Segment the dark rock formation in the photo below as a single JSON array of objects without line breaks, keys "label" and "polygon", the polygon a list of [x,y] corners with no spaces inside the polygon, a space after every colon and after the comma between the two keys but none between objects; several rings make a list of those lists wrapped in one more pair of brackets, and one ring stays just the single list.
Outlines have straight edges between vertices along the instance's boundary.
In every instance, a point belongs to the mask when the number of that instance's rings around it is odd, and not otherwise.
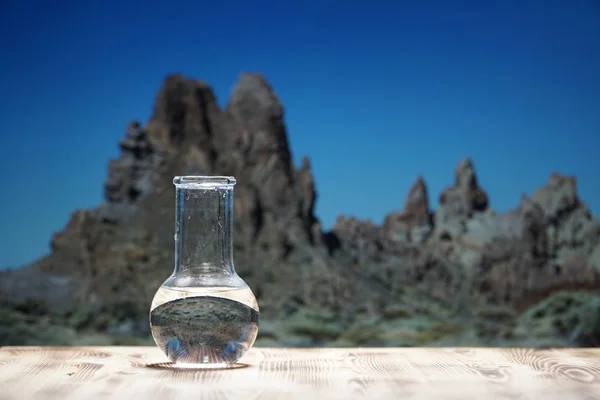
[{"label": "dark rock formation", "polygon": [[[517,316],[562,291],[584,293],[600,291],[600,223],[577,197],[575,178],[552,174],[548,182],[529,197],[524,195],[516,209],[500,214],[490,210],[488,197],[478,183],[473,162],[467,158],[457,164],[453,184],[442,192],[436,212],[430,211],[425,181],[419,176],[410,189],[401,211],[388,214],[383,225],[340,216],[330,232],[323,232],[313,212],[317,196],[309,160],[305,157],[299,169],[292,164],[281,102],[260,74],[242,74],[234,87],[226,108],[220,109],[208,84],[178,75],[167,76],[157,94],[151,119],[143,126],[135,121],[127,126],[119,157],[110,162],[104,189],[105,201],[95,209],[74,211],[64,230],[51,237],[51,254],[21,269],[0,273],[0,316],[15,323],[15,328],[0,330],[0,344],[54,342],[28,325],[42,321],[61,335],[55,342],[68,345],[89,331],[110,335],[148,337],[148,309],[152,295],[173,269],[174,188],[171,182],[174,175],[233,175],[239,180],[235,190],[234,253],[236,268],[258,297],[270,345],[321,345],[333,342],[337,345],[407,345],[448,344],[519,345],[517,332],[533,319]],[[595,331],[577,342],[560,341],[569,345],[592,343]],[[587,300],[578,295],[576,305]],[[586,305],[587,313],[597,309]],[[560,331],[571,332],[576,326]]]},{"label": "dark rock formation", "polygon": [[[120,157],[110,162],[105,188],[105,202],[93,210],[74,212],[63,231],[52,237],[52,253],[29,267],[50,275],[73,277],[79,284],[72,294],[73,305],[92,304],[102,309],[126,308],[142,322],[148,300],[161,282],[171,273],[173,262],[174,190],[171,181],[174,175],[198,174],[215,175],[233,175],[237,177],[235,208],[236,265],[259,294],[276,292],[267,289],[274,281],[268,278],[285,259],[292,263],[295,257],[311,257],[305,250],[320,239],[321,232],[313,212],[316,194],[307,158],[299,171],[292,165],[281,104],[268,84],[258,74],[243,74],[233,89],[230,102],[225,110],[220,110],[211,89],[202,82],[175,75],[166,77],[157,95],[152,116],[144,128],[137,122],[130,123],[120,144]],[[268,310],[269,297],[261,299]],[[281,270],[281,279],[285,279],[286,271]]]},{"label": "dark rock formation", "polygon": [[155,150],[148,140],[146,133],[141,127],[138,121],[129,124],[126,130],[124,139],[119,143],[121,151],[121,155],[119,159],[110,161],[108,168],[108,177],[104,185],[104,194],[105,198],[109,203],[118,204],[130,204],[135,202],[139,197],[149,193],[152,188],[152,184],[151,179],[153,170],[158,166],[159,159],[156,155]]},{"label": "dark rock formation", "polygon": [[432,227],[432,220],[429,208],[429,200],[427,190],[423,178],[419,176],[410,189],[404,204],[403,211],[399,214],[391,213],[386,216],[384,224],[384,229],[386,236],[394,240],[407,241],[418,243],[422,243],[427,237],[431,231]]},{"label": "dark rock formation", "polygon": [[455,169],[455,180],[454,185],[444,190],[439,197],[439,207],[435,213],[435,222],[436,230],[439,236],[449,238],[453,238],[464,232],[466,221],[476,212],[480,212],[486,210],[488,206],[488,200],[487,195],[478,185],[473,163],[468,157],[458,163]]}]

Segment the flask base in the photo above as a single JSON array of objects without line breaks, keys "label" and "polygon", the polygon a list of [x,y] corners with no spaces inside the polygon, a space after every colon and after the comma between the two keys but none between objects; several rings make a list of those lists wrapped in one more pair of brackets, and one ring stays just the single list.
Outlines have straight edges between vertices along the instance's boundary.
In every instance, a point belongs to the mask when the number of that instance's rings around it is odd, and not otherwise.
[{"label": "flask base", "polygon": [[208,369],[206,370],[215,369],[227,369],[238,368],[242,366],[242,364],[234,363],[171,363],[171,367],[175,369]]}]

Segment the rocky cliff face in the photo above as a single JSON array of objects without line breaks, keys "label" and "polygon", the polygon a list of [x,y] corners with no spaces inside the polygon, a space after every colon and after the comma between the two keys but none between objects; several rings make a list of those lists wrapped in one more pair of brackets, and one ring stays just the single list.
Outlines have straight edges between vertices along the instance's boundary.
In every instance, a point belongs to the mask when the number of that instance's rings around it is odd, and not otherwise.
[{"label": "rocky cliff face", "polygon": [[[469,344],[588,345],[600,339],[600,335],[586,325],[600,309],[597,294],[600,288],[600,224],[577,197],[575,178],[552,174],[546,184],[528,197],[524,195],[516,209],[500,214],[490,210],[488,197],[478,182],[473,162],[468,158],[457,163],[453,184],[441,193],[437,210],[429,210],[425,179],[419,176],[409,190],[401,211],[387,214],[383,226],[340,216],[331,232],[323,232],[313,212],[317,193],[307,157],[297,169],[292,162],[280,101],[262,76],[242,73],[224,110],[219,108],[208,84],[178,75],[167,76],[157,94],[151,119],[144,125],[132,121],[126,129],[118,158],[110,162],[104,188],[104,202],[93,210],[75,210],[63,231],[53,235],[50,254],[22,269],[1,273],[0,290],[3,317],[15,326],[0,329],[0,343],[45,343],[57,341],[66,343],[119,341],[124,337],[148,337],[147,314],[152,294],[173,269],[174,190],[171,180],[174,175],[235,175],[235,267],[256,293],[264,316],[259,340],[269,345],[388,345]],[[45,324],[56,336],[41,336],[21,323]],[[548,312],[531,312],[547,304]]]}]

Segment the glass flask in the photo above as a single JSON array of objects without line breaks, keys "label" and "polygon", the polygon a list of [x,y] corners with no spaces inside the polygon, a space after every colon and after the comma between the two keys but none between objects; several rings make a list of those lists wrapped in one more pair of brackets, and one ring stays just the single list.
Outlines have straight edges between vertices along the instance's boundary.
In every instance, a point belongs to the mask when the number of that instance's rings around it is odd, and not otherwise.
[{"label": "glass flask", "polygon": [[233,188],[236,182],[235,178],[222,176],[181,176],[174,179],[176,194],[175,263],[173,272],[159,288],[153,299],[150,311],[150,326],[153,337],[157,345],[177,367],[192,367],[221,368],[235,362],[245,354],[254,343],[258,332],[259,309],[255,296],[248,286],[235,272],[232,253]]}]

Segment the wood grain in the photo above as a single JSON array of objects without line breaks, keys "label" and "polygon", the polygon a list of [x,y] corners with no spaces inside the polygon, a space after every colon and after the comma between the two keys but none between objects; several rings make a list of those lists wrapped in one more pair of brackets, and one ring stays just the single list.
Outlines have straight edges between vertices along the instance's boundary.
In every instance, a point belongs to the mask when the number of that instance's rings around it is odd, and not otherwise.
[{"label": "wood grain", "polygon": [[544,350],[522,349],[454,348],[423,349],[419,348],[281,349],[252,349],[236,368],[225,370],[194,370],[176,369],[167,363],[158,349],[151,347],[81,347],[63,348],[41,347],[0,347],[0,399],[109,399],[240,399],[336,399],[341,398],[410,399],[587,399],[600,399],[600,349],[568,349]]}]

